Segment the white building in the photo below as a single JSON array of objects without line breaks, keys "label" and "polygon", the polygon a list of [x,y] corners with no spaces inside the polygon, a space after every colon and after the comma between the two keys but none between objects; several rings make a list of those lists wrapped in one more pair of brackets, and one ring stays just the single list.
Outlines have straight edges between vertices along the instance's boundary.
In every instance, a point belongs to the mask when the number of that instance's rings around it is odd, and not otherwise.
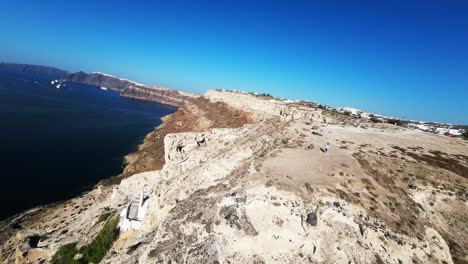
[{"label": "white building", "polygon": [[127,231],[131,229],[135,229],[136,230],[141,228],[141,223],[146,213],[150,200],[149,194],[150,192],[145,184],[142,191],[135,195],[135,196],[131,201],[127,207],[123,209],[120,215],[120,220],[118,225],[123,232]]},{"label": "white building", "polygon": [[436,125],[427,124],[423,123],[419,122],[421,123],[410,123],[409,122],[408,127],[418,129],[423,131],[430,132],[437,134],[444,135],[448,133],[449,134],[456,136],[460,136],[465,131],[462,129],[453,129],[452,126],[448,126],[442,127],[444,126],[439,127]]}]

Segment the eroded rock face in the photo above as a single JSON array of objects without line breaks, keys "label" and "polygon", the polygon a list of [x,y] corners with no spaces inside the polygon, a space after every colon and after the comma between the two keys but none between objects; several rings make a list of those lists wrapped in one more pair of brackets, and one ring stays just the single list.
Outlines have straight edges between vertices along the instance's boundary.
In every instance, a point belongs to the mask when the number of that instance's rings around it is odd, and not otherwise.
[{"label": "eroded rock face", "polygon": [[198,96],[186,93],[183,93],[179,91],[160,87],[149,87],[133,85],[129,85],[120,92],[121,96],[151,101],[162,103],[179,107],[190,101]]},{"label": "eroded rock face", "polygon": [[[207,132],[214,128],[237,128],[253,122],[248,112],[234,108],[225,103],[214,103],[203,97],[200,97],[193,100],[181,107],[173,114],[164,118],[163,124],[154,131],[147,135],[143,142],[135,153],[130,154],[125,157],[126,165],[122,176],[124,177],[146,171],[161,170],[165,162],[165,153],[164,139],[166,135],[184,132]],[[205,145],[203,134],[200,134],[196,140],[196,145]]]},{"label": "eroded rock face", "polygon": [[[464,176],[462,167],[468,167],[468,144],[461,140],[441,137],[392,126],[367,124],[365,128],[346,125],[347,119],[339,119],[340,125],[330,124],[338,120],[329,118],[324,123],[321,110],[300,105],[277,101],[271,107],[269,99],[243,94],[217,92],[209,94],[209,102],[223,104],[252,113],[252,121],[232,127],[201,129],[196,132],[177,131],[163,135],[164,164],[160,169],[136,174],[122,180],[118,185],[101,187],[76,199],[28,213],[0,227],[8,231],[1,241],[0,259],[7,262],[15,259],[15,250],[24,238],[39,231],[42,246],[40,258],[49,260],[60,246],[69,243],[87,244],[103,224],[97,221],[102,213],[122,210],[132,196],[147,184],[152,190],[150,204],[140,229],[122,233],[101,263],[460,263],[467,260],[467,194],[468,180]],[[417,157],[427,157],[435,150],[441,151],[429,159],[457,160],[457,170],[446,170],[446,162],[423,163]],[[224,125],[216,118],[207,118],[193,122],[205,128],[215,124]],[[34,251],[28,250],[22,262],[33,263]],[[229,109],[213,107],[200,112],[206,117],[220,113],[210,113],[210,109]],[[319,150],[327,142],[331,144],[330,151],[325,154]],[[175,125],[186,125],[181,119],[173,120]],[[189,115],[201,108],[201,104],[193,108]],[[285,111],[294,117],[288,118],[284,116]]]},{"label": "eroded rock face", "polygon": [[293,120],[301,120],[305,122],[323,122],[323,117],[322,112],[319,108],[306,107],[301,104],[292,102],[287,102],[270,98],[262,98],[251,94],[235,92],[221,91],[215,90],[211,90],[206,93],[205,97],[215,102],[225,102],[237,108],[241,109],[250,110],[257,119],[269,118],[274,117],[279,117],[284,120],[288,121]]},{"label": "eroded rock face", "polygon": [[157,86],[148,86],[136,83],[132,81],[101,73],[93,72],[95,73],[86,73],[81,71],[79,72],[73,73],[62,76],[63,80],[69,82],[73,82],[104,87],[114,90],[120,91],[120,95],[126,97],[144,100],[151,101],[174,106],[179,107],[191,100],[198,97],[198,95],[191,94],[171,89],[164,88]]}]

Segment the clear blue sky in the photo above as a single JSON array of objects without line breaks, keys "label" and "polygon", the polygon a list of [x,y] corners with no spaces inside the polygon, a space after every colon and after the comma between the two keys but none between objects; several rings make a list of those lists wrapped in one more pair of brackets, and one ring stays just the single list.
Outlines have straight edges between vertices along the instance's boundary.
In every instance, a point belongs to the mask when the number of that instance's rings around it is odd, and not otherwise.
[{"label": "clear blue sky", "polygon": [[298,99],[305,99],[334,106],[350,106],[391,116],[468,124],[468,0],[442,0],[334,1],[261,1],[227,0],[205,1],[72,1],[0,0],[0,61],[49,65],[69,70],[100,71],[151,84],[158,84],[172,88],[201,93],[208,89],[219,88],[244,90],[270,93],[277,96]]}]

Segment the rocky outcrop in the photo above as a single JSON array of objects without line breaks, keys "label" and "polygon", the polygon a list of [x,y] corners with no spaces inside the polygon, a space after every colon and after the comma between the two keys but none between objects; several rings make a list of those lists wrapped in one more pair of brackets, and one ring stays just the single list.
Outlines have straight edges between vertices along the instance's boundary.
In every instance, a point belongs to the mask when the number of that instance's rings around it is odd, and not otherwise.
[{"label": "rocky outcrop", "polygon": [[126,97],[144,100],[157,102],[174,106],[179,107],[183,105],[189,101],[197,97],[196,95],[185,93],[175,90],[160,87],[156,86],[147,86],[129,85],[121,91],[120,95]]},{"label": "rocky outcrop", "polygon": [[217,90],[209,90],[204,96],[214,102],[226,102],[240,109],[248,109],[259,119],[275,117],[279,117],[284,120],[297,120],[299,119],[308,122],[322,122],[323,120],[322,112],[319,108],[307,107],[299,103],[293,102],[286,102],[282,100],[264,96],[240,92],[225,91]]},{"label": "rocky outcrop", "polygon": [[[164,138],[169,134],[185,132],[207,132],[214,128],[236,128],[252,122],[252,120],[249,113],[242,110],[231,107],[225,103],[213,103],[203,97],[199,97],[192,100],[180,108],[173,114],[164,118],[162,124],[152,132],[145,137],[144,141],[138,148],[136,152],[129,154],[125,157],[125,167],[121,177],[126,177],[136,173],[161,169],[165,163],[165,159]],[[203,145],[203,138],[201,138],[198,143]]]}]

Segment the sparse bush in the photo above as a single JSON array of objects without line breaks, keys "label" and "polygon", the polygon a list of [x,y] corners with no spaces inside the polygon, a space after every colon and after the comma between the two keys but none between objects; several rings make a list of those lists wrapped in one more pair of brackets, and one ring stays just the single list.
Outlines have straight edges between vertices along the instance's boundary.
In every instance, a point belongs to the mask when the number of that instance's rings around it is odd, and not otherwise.
[{"label": "sparse bush", "polygon": [[342,113],[345,115],[351,116],[350,115],[353,113],[351,111],[347,110],[346,110]]},{"label": "sparse bush", "polygon": [[60,247],[58,251],[56,252],[52,258],[51,263],[54,264],[80,264],[80,261],[75,260],[74,257],[78,252],[76,248],[76,243],[71,243]]},{"label": "sparse bush", "polygon": [[115,217],[109,219],[97,235],[95,239],[88,245],[87,245],[80,250],[82,252],[83,258],[87,263],[99,263],[111,247],[113,243],[116,239],[118,235],[118,231],[116,228],[119,221],[119,217]]},{"label": "sparse bush", "polygon": [[468,130],[465,130],[465,131],[462,135],[463,138],[468,140]]},{"label": "sparse bush", "polygon": [[386,122],[392,124],[399,126],[404,126],[404,122],[402,120],[396,119],[387,119]]},{"label": "sparse bush", "polygon": [[267,93],[263,93],[259,95],[266,97],[273,98],[273,96],[271,94]]},{"label": "sparse bush", "polygon": [[371,122],[376,123],[380,123],[381,122],[380,119],[379,119],[376,117],[372,115],[370,119]]},{"label": "sparse bush", "polygon": [[[53,264],[76,264],[99,263],[108,251],[112,246],[113,242],[118,238],[118,232],[117,225],[119,221],[118,217],[109,218],[110,217],[104,214],[100,216],[99,220],[102,220],[102,218],[106,217],[110,219],[108,219],[93,241],[89,244],[83,247],[79,251],[76,247],[76,243],[67,244],[59,248],[59,249],[54,255],[51,262]],[[82,257],[76,260],[74,258],[77,253],[81,253]]]},{"label": "sparse bush", "polygon": [[112,212],[106,212],[102,214],[101,214],[99,218],[97,223],[96,224],[106,221],[112,214]]}]

